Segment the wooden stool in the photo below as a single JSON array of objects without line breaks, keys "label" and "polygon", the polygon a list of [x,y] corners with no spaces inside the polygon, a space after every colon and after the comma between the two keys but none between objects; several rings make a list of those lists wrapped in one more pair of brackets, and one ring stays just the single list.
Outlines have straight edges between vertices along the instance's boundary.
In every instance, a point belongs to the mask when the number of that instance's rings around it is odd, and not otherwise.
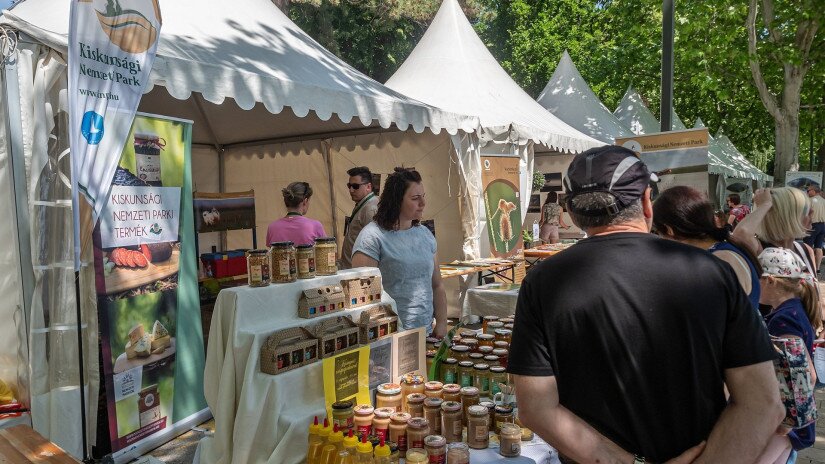
[{"label": "wooden stool", "polygon": [[22,463],[78,464],[80,462],[69,455],[62,449],[48,440],[28,426],[24,425],[19,425],[5,429],[0,429],[0,462],[6,462],[15,464]]}]

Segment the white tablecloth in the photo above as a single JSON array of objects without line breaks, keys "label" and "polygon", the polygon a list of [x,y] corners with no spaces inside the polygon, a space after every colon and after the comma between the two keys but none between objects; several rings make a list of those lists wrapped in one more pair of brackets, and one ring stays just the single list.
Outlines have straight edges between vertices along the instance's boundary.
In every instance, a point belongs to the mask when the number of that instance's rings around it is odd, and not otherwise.
[{"label": "white tablecloth", "polygon": [[[356,321],[362,310],[376,306],[367,306],[308,320],[297,317],[297,304],[300,294],[304,289],[333,284],[343,279],[381,274],[377,267],[341,271],[336,275],[259,288],[239,287],[221,290],[216,301],[211,324],[204,379],[204,393],[215,420],[215,434],[200,441],[196,455],[201,463],[255,463],[288,464],[304,462],[309,421],[316,415],[324,418],[325,410],[321,361],[274,376],[260,372],[260,349],[269,335],[277,330],[314,323],[323,318],[351,314]],[[395,306],[395,302],[384,292],[382,302]]]},{"label": "white tablecloth", "polygon": [[464,300],[463,309],[463,315],[485,316],[490,315],[502,317],[506,317],[515,313],[519,289],[508,283],[504,283],[496,282],[468,289]]}]

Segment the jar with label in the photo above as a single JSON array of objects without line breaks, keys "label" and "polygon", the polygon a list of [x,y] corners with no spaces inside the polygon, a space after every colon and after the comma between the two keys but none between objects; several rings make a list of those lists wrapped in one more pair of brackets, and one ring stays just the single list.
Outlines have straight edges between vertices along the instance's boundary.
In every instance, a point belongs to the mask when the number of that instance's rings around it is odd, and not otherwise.
[{"label": "jar with label", "polygon": [[411,417],[408,413],[400,412],[392,415],[389,427],[389,436],[391,441],[395,442],[398,446],[399,455],[403,458],[407,449],[407,426]]},{"label": "jar with label", "polygon": [[489,414],[486,407],[479,405],[473,405],[468,410],[467,443],[470,448],[477,449],[486,449],[489,445]]},{"label": "jar with label", "polygon": [[434,350],[427,350],[426,353],[426,372],[430,372],[431,370],[432,364],[434,363],[437,352]]},{"label": "jar with label", "polygon": [[501,433],[503,423],[504,424],[515,424],[515,417],[514,410],[512,406],[504,405],[499,405],[495,407],[495,432],[499,434]]},{"label": "jar with label", "polygon": [[270,271],[272,283],[287,283],[297,281],[297,261],[296,252],[292,242],[287,241],[285,242],[275,242],[271,244],[270,252],[271,262]]},{"label": "jar with label", "polygon": [[424,383],[425,391],[425,395],[429,398],[442,398],[443,392],[443,383],[438,381],[429,381]]},{"label": "jar with label", "polygon": [[458,384],[462,387],[468,387],[473,385],[473,363],[470,361],[462,361],[458,363]]},{"label": "jar with label", "polygon": [[270,285],[270,258],[267,250],[263,249],[258,249],[246,251],[247,265],[248,285],[251,287],[261,287]]},{"label": "jar with label", "polygon": [[460,402],[460,393],[461,385],[452,383],[454,384],[445,384],[443,388],[443,392],[442,397],[444,401],[451,401]]},{"label": "jar with label", "polygon": [[296,253],[298,264],[298,279],[310,279],[316,277],[315,256],[315,250],[314,245],[308,244],[296,246]]},{"label": "jar with label", "polygon": [[501,426],[499,434],[500,447],[499,451],[502,456],[507,457],[515,457],[520,456],[521,450],[521,428],[514,424],[506,423]]},{"label": "jar with label", "polygon": [[503,329],[504,323],[503,323],[499,321],[493,321],[488,323],[486,328],[484,331],[485,334],[489,334],[494,335],[496,329]]},{"label": "jar with label", "polygon": [[403,406],[406,409],[406,400],[411,393],[419,393],[423,394],[425,390],[424,385],[425,380],[423,376],[418,374],[409,373],[402,376],[400,382],[402,390],[401,389]]},{"label": "jar with label", "polygon": [[429,459],[429,464],[446,464],[447,442],[445,437],[436,434],[425,437],[424,443]]},{"label": "jar with label", "polygon": [[346,432],[354,427],[354,413],[353,402],[349,400],[345,400],[343,401],[335,402],[331,405],[333,420],[333,426],[337,425],[339,430],[343,432]]},{"label": "jar with label", "polygon": [[448,443],[461,442],[463,438],[462,435],[463,431],[462,416],[462,407],[461,403],[450,401],[445,401],[441,407],[441,433],[446,439]]},{"label": "jar with label", "polygon": [[500,365],[506,368],[509,354],[509,350],[502,348],[498,348],[494,349],[492,354],[496,356],[498,356]]},{"label": "jar with label", "polygon": [[424,417],[430,425],[430,431],[434,434],[441,434],[441,407],[443,403],[443,400],[439,398],[427,398],[424,402]]},{"label": "jar with label", "polygon": [[468,356],[470,349],[465,345],[455,344],[450,349],[451,353],[451,357],[455,359],[459,362],[468,360],[467,356]]},{"label": "jar with label", "polygon": [[458,361],[454,358],[446,358],[441,365],[441,377],[444,384],[452,384],[457,382],[458,366]]},{"label": "jar with label", "polygon": [[482,321],[482,333],[486,334],[487,332],[487,327],[489,322],[497,321],[500,319],[498,316],[490,315],[486,315],[488,316],[483,316]]},{"label": "jar with label", "polygon": [[494,348],[493,346],[479,346],[477,352],[483,355],[484,356],[491,355]]},{"label": "jar with label", "polygon": [[464,345],[468,347],[471,353],[476,351],[479,345],[479,343],[478,339],[469,337],[467,338],[462,338],[460,342],[461,345]]},{"label": "jar with label", "polygon": [[476,364],[482,362],[483,360],[484,355],[480,353],[476,352],[475,352],[468,354],[468,360],[474,364]]},{"label": "jar with label", "polygon": [[315,265],[317,275],[335,275],[337,272],[337,248],[336,239],[333,237],[324,237],[315,239]]},{"label": "jar with label", "polygon": [[466,421],[469,407],[477,405],[480,401],[479,394],[479,389],[475,387],[463,387],[461,390],[461,399],[463,411],[463,422],[466,426]]},{"label": "jar with label", "polygon": [[515,320],[513,317],[508,317],[506,318],[501,318],[500,321],[501,322],[506,325],[507,324],[513,324]]},{"label": "jar with label", "polygon": [[447,464],[470,464],[470,455],[469,448],[466,443],[458,442],[454,443],[449,443],[447,447]]},{"label": "jar with label", "polygon": [[397,412],[394,408],[376,408],[374,411],[374,416],[372,424],[372,427],[375,434],[380,439],[382,436],[385,440],[389,440],[388,431],[389,431],[390,419],[391,415]]},{"label": "jar with label", "polygon": [[424,401],[427,397],[422,393],[413,393],[409,395],[408,394],[406,400],[406,404],[407,412],[414,418],[420,418],[424,416]]},{"label": "jar with label", "polygon": [[427,464],[428,460],[428,456],[426,450],[421,447],[412,448],[408,449],[405,455],[405,464]]},{"label": "jar with label", "polygon": [[479,389],[480,395],[485,396],[489,396],[490,392],[489,379],[489,364],[480,363],[473,366],[474,372],[474,378],[473,385]]},{"label": "jar with label", "polygon": [[503,366],[494,366],[490,368],[490,392],[491,396],[497,393],[501,392],[501,384],[507,385],[508,380],[506,370]]},{"label": "jar with label", "polygon": [[376,391],[376,408],[393,408],[397,412],[402,412],[402,397],[401,395],[402,389],[400,385],[391,383],[379,384]]},{"label": "jar with label", "polygon": [[153,385],[143,389],[139,392],[138,399],[139,423],[141,428],[149,425],[161,419],[160,398],[159,396],[158,385]]},{"label": "jar with label", "polygon": [[409,448],[424,448],[424,438],[430,434],[429,422],[424,417],[412,417],[407,424],[407,442]]},{"label": "jar with label", "polygon": [[509,344],[511,343],[512,334],[512,330],[506,329],[497,329],[495,332],[495,341],[503,341]]},{"label": "jar with label", "polygon": [[134,138],[135,165],[137,177],[151,186],[162,186],[161,175],[161,151],[165,145],[165,141],[155,134],[151,134],[135,133]]},{"label": "jar with label", "polygon": [[499,357],[491,354],[492,355],[488,355],[484,356],[484,362],[490,366],[496,366],[500,365]]},{"label": "jar with label", "polygon": [[372,435],[372,428],[374,417],[374,408],[368,404],[363,404],[355,407],[354,410],[354,422],[357,434],[359,435]]},{"label": "jar with label", "polygon": [[425,341],[427,350],[437,350],[439,349],[441,344],[441,340],[439,338],[435,337],[427,337]]},{"label": "jar with label", "polygon": [[494,346],[495,339],[494,335],[483,333],[481,334],[477,335],[478,342],[480,347],[488,347],[493,348]]}]

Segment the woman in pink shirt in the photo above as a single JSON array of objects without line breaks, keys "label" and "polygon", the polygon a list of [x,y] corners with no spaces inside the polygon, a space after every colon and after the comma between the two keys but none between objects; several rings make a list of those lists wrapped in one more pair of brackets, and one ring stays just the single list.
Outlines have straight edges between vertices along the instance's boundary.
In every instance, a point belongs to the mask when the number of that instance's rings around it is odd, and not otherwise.
[{"label": "woman in pink shirt", "polygon": [[284,201],[287,211],[286,216],[271,223],[268,227],[266,238],[267,245],[277,242],[292,241],[295,245],[314,244],[315,239],[326,236],[323,226],[319,221],[305,217],[313,191],[307,182],[293,182],[282,190]]}]

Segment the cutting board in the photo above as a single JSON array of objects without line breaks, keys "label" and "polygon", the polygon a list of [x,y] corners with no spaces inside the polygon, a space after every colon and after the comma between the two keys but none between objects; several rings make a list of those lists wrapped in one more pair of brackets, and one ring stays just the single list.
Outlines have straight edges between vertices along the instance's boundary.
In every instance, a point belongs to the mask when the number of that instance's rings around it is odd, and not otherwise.
[{"label": "cutting board", "polygon": [[176,353],[176,340],[173,336],[171,339],[171,346],[166,348],[161,354],[154,354],[144,358],[138,357],[131,359],[128,358],[125,352],[120,355],[115,362],[113,370],[115,374],[119,373],[138,367],[150,364],[156,362],[173,355]]},{"label": "cutting board", "polygon": [[106,290],[107,294],[119,293],[134,288],[139,287],[170,276],[179,271],[179,250],[173,250],[171,257],[166,261],[158,263],[150,263],[147,267],[142,269],[119,267],[115,267],[109,275],[105,277]]}]

